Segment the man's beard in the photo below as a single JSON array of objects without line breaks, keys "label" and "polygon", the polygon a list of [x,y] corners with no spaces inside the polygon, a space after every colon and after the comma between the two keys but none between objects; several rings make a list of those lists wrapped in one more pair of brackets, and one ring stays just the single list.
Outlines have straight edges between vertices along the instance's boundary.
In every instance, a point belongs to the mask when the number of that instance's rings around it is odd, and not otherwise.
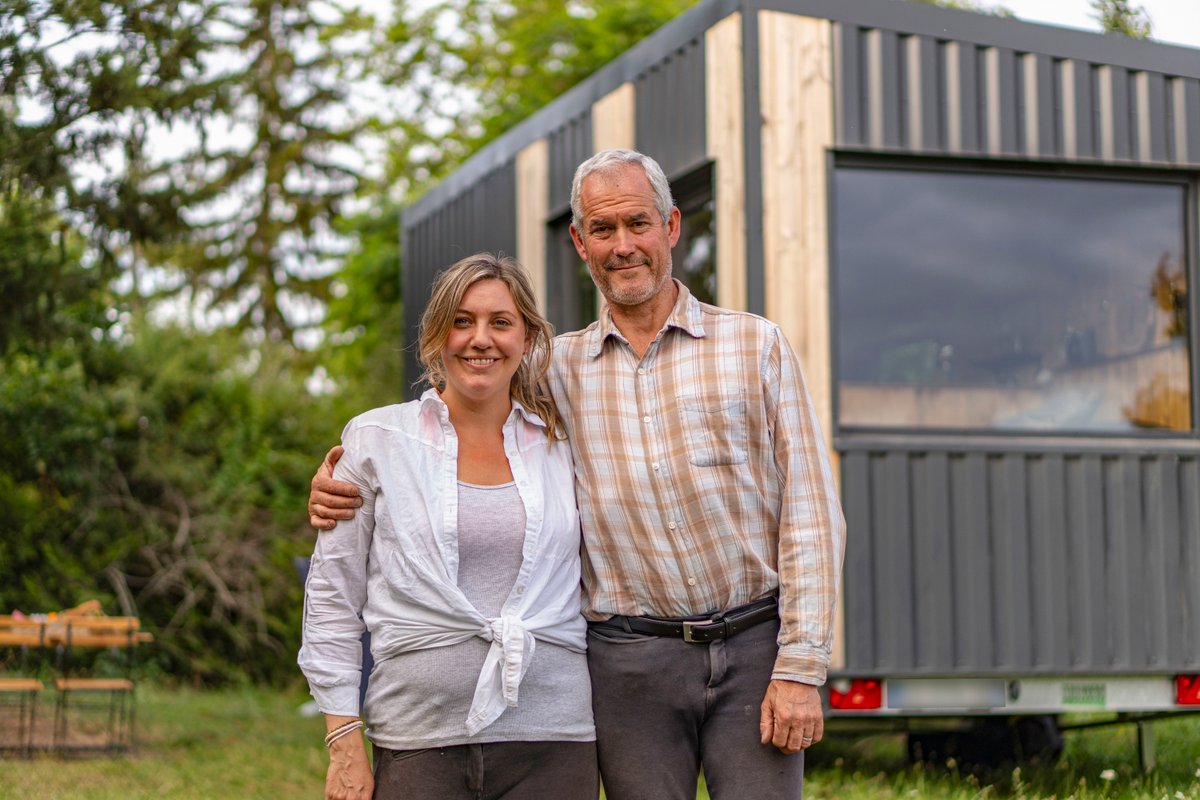
[{"label": "man's beard", "polygon": [[[625,259],[613,257],[608,259],[601,270],[597,270],[589,265],[594,279],[598,287],[609,303],[619,306],[629,307],[641,305],[655,297],[670,279],[672,266],[669,256],[663,272],[655,272],[650,257],[638,256],[633,258]],[[618,287],[612,279],[612,269],[631,266],[645,266],[650,269],[649,284],[637,284]]]}]

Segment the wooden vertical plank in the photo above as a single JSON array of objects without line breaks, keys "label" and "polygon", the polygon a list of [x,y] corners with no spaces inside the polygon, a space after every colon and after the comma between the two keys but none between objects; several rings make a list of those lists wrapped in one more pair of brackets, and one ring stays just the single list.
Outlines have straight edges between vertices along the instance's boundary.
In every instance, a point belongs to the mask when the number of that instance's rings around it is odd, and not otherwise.
[{"label": "wooden vertical plank", "polygon": [[762,10],[759,17],[761,86],[764,268],[766,316],[778,323],[799,355],[828,448],[832,429],[832,412],[827,183],[827,152],[833,143],[833,107],[831,27],[828,21]]},{"label": "wooden vertical plank", "polygon": [[626,82],[592,105],[592,140],[593,152],[611,149],[633,149],[636,143],[635,130],[635,120],[636,116],[634,87],[632,83]]},{"label": "wooden vertical plank", "polygon": [[745,180],[742,48],[742,22],[740,13],[734,13],[714,25],[705,33],[706,107],[706,143],[708,156],[714,163],[714,186],[716,213],[716,239],[717,299],[721,306],[743,310],[747,308],[746,257]]},{"label": "wooden vertical plank", "polygon": [[549,213],[549,147],[546,138],[541,138],[521,150],[516,157],[517,203],[517,257],[529,273],[534,286],[540,308],[547,309],[546,246],[546,225]]}]

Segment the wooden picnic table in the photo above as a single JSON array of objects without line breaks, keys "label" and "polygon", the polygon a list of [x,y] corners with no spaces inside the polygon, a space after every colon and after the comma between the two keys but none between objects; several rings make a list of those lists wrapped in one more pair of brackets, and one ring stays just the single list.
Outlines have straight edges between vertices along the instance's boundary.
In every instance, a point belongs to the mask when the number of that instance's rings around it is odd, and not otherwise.
[{"label": "wooden picnic table", "polygon": [[[151,634],[140,629],[140,620],[135,617],[102,615],[98,601],[89,601],[73,609],[37,617],[0,615],[0,647],[19,647],[59,651],[58,676],[52,681],[57,690],[52,741],[47,738],[40,746],[36,740],[36,697],[42,690],[42,682],[36,678],[19,676],[0,677],[0,697],[16,697],[16,741],[0,749],[15,749],[25,755],[44,746],[57,752],[91,750],[117,752],[130,749],[133,738],[133,678],[131,672],[134,646],[154,640]],[[71,674],[71,650],[76,649],[127,648],[125,663],[126,676],[121,678],[82,677]],[[73,719],[94,704],[104,722],[104,734],[99,738],[76,735]],[[72,697],[83,698],[91,695],[107,699],[101,706],[82,699],[68,701]]]},{"label": "wooden picnic table", "polygon": [[71,647],[97,648],[120,647],[153,641],[152,634],[140,630],[140,620],[135,617],[81,616],[45,618],[14,617],[10,615],[0,615],[0,646],[52,647],[59,645]]}]

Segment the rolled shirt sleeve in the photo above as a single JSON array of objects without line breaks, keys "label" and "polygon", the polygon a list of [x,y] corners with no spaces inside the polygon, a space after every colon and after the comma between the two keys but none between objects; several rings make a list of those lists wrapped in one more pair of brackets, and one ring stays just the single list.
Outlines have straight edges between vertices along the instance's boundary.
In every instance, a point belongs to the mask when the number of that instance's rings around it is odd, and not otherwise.
[{"label": "rolled shirt sleeve", "polygon": [[368,465],[360,461],[362,450],[357,441],[357,432],[347,427],[342,439],[346,452],[335,468],[334,477],[358,486],[363,503],[352,520],[340,521],[332,531],[319,534],[305,587],[302,640],[298,663],[308,682],[313,696],[322,713],[356,717],[359,713],[359,690],[362,668],[361,637],[365,627],[361,616],[367,593],[367,564],[375,522],[374,508],[375,496]]},{"label": "rolled shirt sleeve", "polygon": [[831,653],[834,621],[845,543],[846,529],[831,465],[815,409],[804,382],[798,358],[776,327],[773,342],[765,354],[762,372],[769,419],[773,420],[773,437],[776,463],[782,484],[778,542],[781,629],[778,640],[780,646],[772,678],[821,685],[825,680]]}]

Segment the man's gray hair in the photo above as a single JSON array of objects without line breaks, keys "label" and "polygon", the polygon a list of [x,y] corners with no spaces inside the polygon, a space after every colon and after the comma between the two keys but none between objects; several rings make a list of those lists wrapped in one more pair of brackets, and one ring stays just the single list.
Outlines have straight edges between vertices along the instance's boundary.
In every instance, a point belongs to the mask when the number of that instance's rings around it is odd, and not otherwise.
[{"label": "man's gray hair", "polygon": [[642,168],[653,190],[655,207],[664,223],[669,220],[671,210],[674,205],[668,181],[660,165],[653,159],[637,151],[624,149],[612,149],[599,152],[579,165],[573,177],[570,201],[572,216],[572,222],[577,231],[582,232],[583,218],[581,206],[581,188],[585,179],[592,174],[606,172],[625,165],[637,165]]}]

